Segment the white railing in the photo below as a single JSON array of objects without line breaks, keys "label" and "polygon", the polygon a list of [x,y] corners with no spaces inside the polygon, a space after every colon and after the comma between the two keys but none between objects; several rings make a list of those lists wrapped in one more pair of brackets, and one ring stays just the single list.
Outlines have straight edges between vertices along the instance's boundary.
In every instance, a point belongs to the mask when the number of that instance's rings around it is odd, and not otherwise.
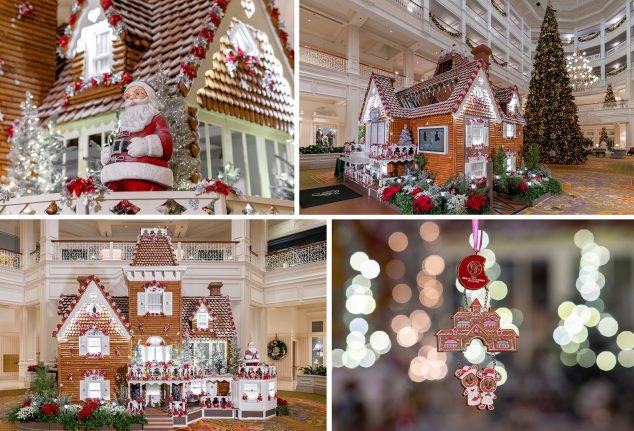
[{"label": "white railing", "polygon": [[595,54],[586,56],[586,58],[588,61],[592,61],[596,60],[601,59],[601,53],[599,53]]},{"label": "white railing", "polygon": [[0,267],[18,270],[22,269],[22,257],[20,253],[13,252],[8,250],[0,249]]},{"label": "white railing", "polygon": [[360,64],[360,76],[369,79],[372,73],[380,74],[391,77],[395,79],[394,87],[397,90],[404,88],[405,84],[405,79],[403,76],[377,68],[363,64]]},{"label": "white railing", "polygon": [[31,259],[31,264],[36,264],[40,262],[41,256],[41,252],[39,247],[30,253]]},{"label": "white railing", "polygon": [[631,108],[627,100],[621,100],[616,102],[606,104],[602,102],[596,103],[578,105],[578,111],[581,112],[600,111],[607,110],[620,109],[624,109]]},{"label": "white railing", "polygon": [[300,62],[302,62],[325,68],[331,70],[342,72],[347,72],[347,59],[320,51],[304,47],[300,47]]},{"label": "white railing", "polygon": [[321,261],[325,261],[327,257],[327,243],[324,241],[303,246],[293,247],[266,255],[266,270],[271,271]]},{"label": "white railing", "polygon": [[[128,261],[132,259],[136,243],[132,241],[54,241],[54,251],[53,260],[58,261]],[[183,241],[173,243],[177,259],[185,261],[235,261],[236,242],[219,242],[209,241],[191,242]]]},{"label": "white railing", "polygon": [[623,41],[618,44],[610,49],[606,52],[606,56],[608,56],[615,52],[621,48],[625,45],[625,41]]},{"label": "white railing", "polygon": [[411,0],[389,0],[394,4],[407,11],[411,14],[421,19],[425,19],[425,15],[423,6],[421,5],[422,1],[418,2]]}]

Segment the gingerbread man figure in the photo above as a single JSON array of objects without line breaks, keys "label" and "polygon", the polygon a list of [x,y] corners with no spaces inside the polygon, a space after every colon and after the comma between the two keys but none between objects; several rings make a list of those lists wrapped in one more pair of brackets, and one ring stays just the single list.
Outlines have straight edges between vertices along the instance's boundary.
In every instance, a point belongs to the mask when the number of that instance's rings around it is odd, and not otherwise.
[{"label": "gingerbread man figure", "polygon": [[481,392],[481,401],[477,408],[482,410],[486,409],[490,410],[494,410],[494,400],[497,398],[494,392],[495,392],[497,386],[497,382],[501,380],[501,374],[492,368],[485,368],[477,372],[477,376],[480,380],[479,384]]},{"label": "gingerbread man figure", "polygon": [[461,368],[456,370],[454,374],[460,381],[462,385],[465,389],[462,395],[466,396],[466,401],[468,406],[477,406],[481,409],[481,399],[480,390],[478,387],[478,382],[477,377],[480,372],[477,365],[472,365],[470,366],[464,366]]}]

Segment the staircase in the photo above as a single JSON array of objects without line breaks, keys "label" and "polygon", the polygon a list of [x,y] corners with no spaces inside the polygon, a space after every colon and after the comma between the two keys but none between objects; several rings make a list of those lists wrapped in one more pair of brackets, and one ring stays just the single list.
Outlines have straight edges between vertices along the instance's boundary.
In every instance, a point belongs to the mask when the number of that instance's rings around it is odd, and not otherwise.
[{"label": "staircase", "polygon": [[146,418],[148,422],[144,427],[144,430],[149,431],[159,431],[170,430],[174,428],[172,418],[167,416],[166,414],[158,415],[147,415],[146,413]]}]

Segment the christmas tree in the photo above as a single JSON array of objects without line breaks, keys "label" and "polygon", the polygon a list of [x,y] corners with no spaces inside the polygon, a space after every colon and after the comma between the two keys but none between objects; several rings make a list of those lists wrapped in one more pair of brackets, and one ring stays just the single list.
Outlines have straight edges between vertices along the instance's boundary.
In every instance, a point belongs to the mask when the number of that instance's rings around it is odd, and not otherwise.
[{"label": "christmas tree", "polygon": [[605,107],[615,107],[616,105],[616,99],[614,93],[613,88],[611,84],[608,84],[605,97],[604,104]]},{"label": "christmas tree", "polygon": [[39,113],[33,102],[32,94],[27,92],[25,101],[21,103],[22,116],[14,123],[14,134],[9,140],[11,147],[9,158],[11,165],[8,170],[8,175],[4,179],[8,185],[8,191],[15,197],[52,193],[61,191],[65,178],[63,174],[63,157],[65,150],[64,138],[56,131],[54,119],[48,122],[46,131],[42,128]]},{"label": "christmas tree", "polygon": [[235,375],[238,374],[240,365],[241,358],[240,349],[237,336],[233,336],[231,340],[230,345],[230,352],[228,364],[228,368],[230,373]]},{"label": "christmas tree", "polygon": [[414,145],[414,143],[412,139],[410,131],[406,125],[403,129],[398,142],[397,145],[400,146],[409,146]]},{"label": "christmas tree", "polygon": [[532,74],[525,112],[526,123],[524,141],[526,150],[530,144],[539,144],[540,158],[543,163],[571,164],[579,164],[586,161],[586,154],[583,147],[583,137],[578,121],[577,108],[572,92],[572,87],[567,70],[555,12],[550,4],[548,4],[542,25],[533,66]]},{"label": "christmas tree", "polygon": [[294,172],[293,165],[286,160],[276,155],[275,157],[284,165],[283,172],[274,172],[275,184],[271,185],[271,189],[272,197],[284,200],[294,200]]},{"label": "christmas tree", "polygon": [[601,131],[600,136],[599,143],[608,143],[608,133],[606,128],[604,126]]},{"label": "christmas tree", "polygon": [[165,118],[172,134],[173,148],[173,154],[170,160],[170,164],[174,177],[173,190],[189,190],[192,185],[197,183],[201,180],[200,167],[200,149],[194,140],[194,136],[190,127],[185,100],[175,83],[170,81],[164,69],[159,64],[159,69],[150,82],[156,92],[160,112]]}]

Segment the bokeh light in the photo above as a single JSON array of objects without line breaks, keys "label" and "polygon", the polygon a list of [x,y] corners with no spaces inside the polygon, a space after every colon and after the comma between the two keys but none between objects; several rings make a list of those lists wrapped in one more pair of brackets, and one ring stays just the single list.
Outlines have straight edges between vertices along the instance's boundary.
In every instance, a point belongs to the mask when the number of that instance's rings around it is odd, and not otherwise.
[{"label": "bokeh light", "polygon": [[407,249],[408,245],[408,238],[404,233],[400,232],[394,232],[389,236],[388,241],[388,245],[392,251],[397,252],[402,252]]},{"label": "bokeh light", "polygon": [[437,224],[433,222],[424,222],[421,226],[419,232],[421,237],[424,241],[431,242],[435,241],[439,238],[440,230]]}]

